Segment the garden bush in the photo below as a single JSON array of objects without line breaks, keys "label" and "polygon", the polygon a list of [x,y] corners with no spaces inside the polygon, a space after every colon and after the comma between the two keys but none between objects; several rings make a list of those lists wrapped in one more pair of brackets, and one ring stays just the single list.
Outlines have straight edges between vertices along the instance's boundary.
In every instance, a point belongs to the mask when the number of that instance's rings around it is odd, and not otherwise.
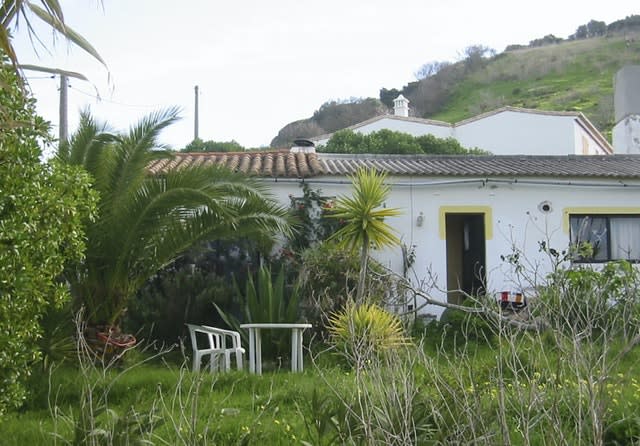
[{"label": "garden bush", "polygon": [[[469,342],[488,343],[490,344],[496,340],[497,328],[495,322],[483,314],[467,312],[463,310],[451,308],[448,308],[443,311],[439,321],[434,321],[429,324],[427,333],[431,341],[438,342],[444,342],[446,346],[460,345],[464,345]],[[463,304],[463,306],[470,308],[478,307],[479,303],[467,298]]]},{"label": "garden bush", "polygon": [[85,235],[82,222],[91,217],[95,208],[95,197],[90,190],[90,178],[80,169],[64,166],[56,162],[42,163],[39,143],[51,143],[47,123],[35,113],[35,100],[29,97],[27,90],[4,54],[0,51],[0,163],[0,417],[8,408],[19,406],[27,395],[25,385],[32,368],[40,356],[36,343],[42,335],[41,319],[49,308],[62,306],[69,298],[68,288],[57,279],[65,266],[82,260],[85,249]]},{"label": "garden bush", "polygon": [[236,243],[219,241],[207,242],[186,253],[179,259],[156,274],[136,295],[131,301],[123,322],[124,326],[131,332],[136,333],[148,340],[170,345],[177,342],[186,335],[185,323],[191,323],[218,326],[224,323],[215,308],[214,304],[231,312],[235,301],[236,289],[233,284],[234,280],[243,283],[249,275],[253,265],[258,263],[255,245],[248,242]]},{"label": "garden bush", "polygon": [[[332,242],[325,241],[309,248],[302,252],[300,263],[292,264],[293,268],[299,268],[298,282],[300,289],[300,306],[304,319],[313,324],[312,332],[316,335],[317,339],[323,341],[328,341],[328,319],[330,314],[338,312],[344,308],[348,300],[354,296],[358,281],[359,264],[360,260],[358,254],[348,249],[343,248]],[[395,289],[395,281],[385,273],[384,268],[373,259],[369,263],[369,267],[372,273],[368,275],[367,290],[368,300],[381,304],[387,301],[391,291]]]},{"label": "garden bush", "polygon": [[331,340],[338,354],[346,358],[347,362],[354,368],[359,369],[366,367],[378,355],[406,345],[409,341],[404,332],[402,321],[395,315],[372,303],[357,304],[351,301],[340,311],[332,314],[329,319],[329,331],[331,335]]},{"label": "garden bush", "polygon": [[589,336],[598,336],[604,333],[611,335],[621,334],[627,339],[634,335],[640,326],[640,274],[628,261],[618,261],[605,264],[600,270],[587,266],[570,269],[559,268],[550,275],[545,286],[541,288],[535,307],[536,315],[543,317],[554,329],[567,333],[578,333]]}]

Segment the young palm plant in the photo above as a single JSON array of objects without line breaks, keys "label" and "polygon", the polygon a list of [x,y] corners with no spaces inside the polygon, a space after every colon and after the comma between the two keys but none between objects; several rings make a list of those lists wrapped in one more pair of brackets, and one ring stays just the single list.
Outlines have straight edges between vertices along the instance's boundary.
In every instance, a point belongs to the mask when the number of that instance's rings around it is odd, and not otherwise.
[{"label": "young palm plant", "polygon": [[194,244],[206,240],[257,237],[260,241],[273,240],[280,233],[288,234],[290,230],[286,210],[270,198],[260,183],[242,175],[215,166],[175,169],[160,175],[151,175],[146,168],[153,159],[172,156],[157,143],[159,133],[177,119],[177,110],[171,109],[155,113],[143,119],[125,134],[109,133],[105,125],[98,125],[88,112],[83,112],[78,130],[67,143],[61,145],[57,158],[69,164],[83,166],[94,178],[93,188],[100,194],[98,219],[86,223],[86,258],[66,273],[77,308],[85,307],[89,325],[117,325],[128,301],[144,283],[160,269],[173,261]]},{"label": "young palm plant", "polygon": [[345,222],[344,226],[334,233],[331,239],[336,239],[341,244],[352,249],[360,249],[360,267],[356,301],[363,302],[370,246],[378,249],[399,244],[399,239],[394,233],[394,229],[384,221],[385,218],[400,215],[400,210],[396,208],[384,208],[383,204],[390,192],[390,186],[384,184],[387,175],[372,169],[359,169],[355,176],[351,178],[353,187],[353,197],[342,196],[338,198],[334,211],[331,216]]}]

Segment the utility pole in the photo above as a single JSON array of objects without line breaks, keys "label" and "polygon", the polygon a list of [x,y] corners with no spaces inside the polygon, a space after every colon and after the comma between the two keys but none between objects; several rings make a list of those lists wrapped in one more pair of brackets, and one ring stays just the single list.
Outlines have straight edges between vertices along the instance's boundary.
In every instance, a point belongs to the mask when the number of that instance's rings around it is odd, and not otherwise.
[{"label": "utility pole", "polygon": [[59,144],[68,140],[68,130],[67,107],[67,103],[68,83],[67,76],[61,73],[60,78],[60,89],[59,112]]},{"label": "utility pole", "polygon": [[199,135],[199,120],[198,99],[199,88],[196,84],[195,89],[195,108],[194,129],[194,140],[198,139]]}]

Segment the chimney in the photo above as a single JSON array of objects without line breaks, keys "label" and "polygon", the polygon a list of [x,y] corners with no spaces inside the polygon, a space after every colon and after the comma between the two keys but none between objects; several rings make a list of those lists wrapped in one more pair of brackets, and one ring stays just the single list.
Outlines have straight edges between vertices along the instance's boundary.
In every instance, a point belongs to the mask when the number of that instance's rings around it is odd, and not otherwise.
[{"label": "chimney", "polygon": [[315,153],[315,146],[314,142],[308,139],[299,138],[295,139],[293,145],[290,150],[291,153]]},{"label": "chimney", "polygon": [[615,154],[640,154],[640,65],[627,65],[618,71],[614,78],[614,96],[615,124],[612,134],[612,143]]},{"label": "chimney", "polygon": [[396,116],[409,117],[409,100],[405,98],[401,93],[394,101],[394,115]]}]

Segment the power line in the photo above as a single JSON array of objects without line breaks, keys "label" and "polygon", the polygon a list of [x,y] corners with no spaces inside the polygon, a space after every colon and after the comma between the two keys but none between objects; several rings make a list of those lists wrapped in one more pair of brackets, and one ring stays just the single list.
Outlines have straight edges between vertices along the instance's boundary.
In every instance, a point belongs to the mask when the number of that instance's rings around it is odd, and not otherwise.
[{"label": "power line", "polygon": [[104,102],[120,106],[132,108],[147,109],[154,109],[161,108],[163,105],[143,105],[129,104],[121,102],[105,99],[97,95],[84,91],[73,86],[69,84],[69,88],[70,88],[79,93],[88,97],[90,97],[100,102]]}]

